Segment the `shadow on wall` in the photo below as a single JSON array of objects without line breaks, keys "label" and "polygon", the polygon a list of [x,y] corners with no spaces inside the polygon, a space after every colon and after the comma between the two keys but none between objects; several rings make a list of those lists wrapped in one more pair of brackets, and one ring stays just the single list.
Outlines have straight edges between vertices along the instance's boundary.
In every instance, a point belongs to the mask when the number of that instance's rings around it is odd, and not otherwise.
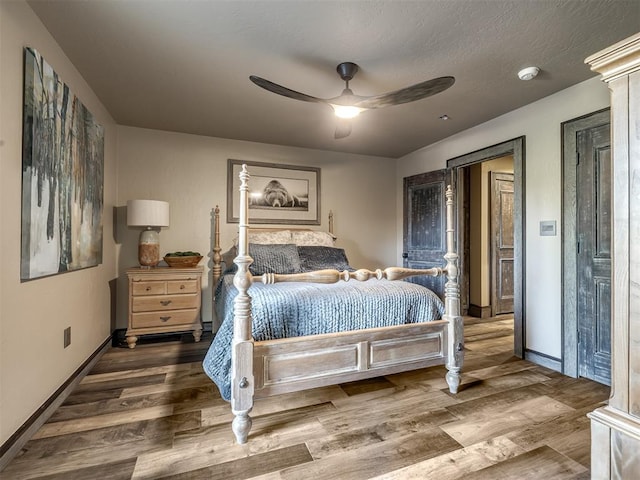
[{"label": "shadow on wall", "polygon": [[110,331],[113,335],[113,340],[112,345],[115,346],[115,342],[116,336],[114,333],[117,328],[117,279],[116,277],[108,282],[110,294]]},{"label": "shadow on wall", "polygon": [[112,331],[120,329],[126,329],[128,325],[128,308],[127,304],[128,294],[128,282],[126,274],[126,269],[138,264],[137,255],[137,247],[140,230],[127,227],[127,210],[126,206],[116,206],[114,209],[114,226],[113,230],[114,240],[117,250],[117,268],[118,276],[115,280],[115,288],[114,311],[112,314]]}]

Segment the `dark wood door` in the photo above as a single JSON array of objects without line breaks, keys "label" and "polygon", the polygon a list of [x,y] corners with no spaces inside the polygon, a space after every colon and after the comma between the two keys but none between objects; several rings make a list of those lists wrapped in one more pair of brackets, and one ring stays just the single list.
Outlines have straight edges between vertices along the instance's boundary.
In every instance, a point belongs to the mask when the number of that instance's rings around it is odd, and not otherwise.
[{"label": "dark wood door", "polygon": [[578,329],[578,375],[603,383],[610,384],[611,378],[611,168],[610,125],[603,125],[578,132],[576,139],[578,158],[576,170],[577,189],[576,193],[577,211],[577,307]]},{"label": "dark wood door", "polygon": [[491,172],[491,187],[490,199],[491,221],[491,280],[492,316],[514,312],[514,181],[514,175],[510,173]]},{"label": "dark wood door", "polygon": [[[440,170],[404,178],[404,205],[403,266],[410,268],[424,268],[441,267],[445,265],[444,256],[446,252],[445,235],[445,192],[446,170]],[[411,281],[422,284],[435,292],[442,298],[444,294],[445,276],[426,277],[413,277]]]}]

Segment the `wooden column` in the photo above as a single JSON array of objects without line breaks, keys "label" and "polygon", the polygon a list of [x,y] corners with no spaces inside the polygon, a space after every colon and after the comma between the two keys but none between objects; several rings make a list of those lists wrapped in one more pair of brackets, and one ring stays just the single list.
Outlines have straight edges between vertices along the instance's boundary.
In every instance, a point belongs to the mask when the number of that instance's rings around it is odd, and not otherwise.
[{"label": "wooden column", "polygon": [[592,447],[591,470],[593,479],[640,479],[640,359],[640,244],[640,139],[640,33],[587,58],[585,62],[591,65],[591,69],[601,74],[611,90],[612,142],[613,161],[612,170],[612,203],[613,207],[612,230],[612,394],[608,405],[590,413]]}]

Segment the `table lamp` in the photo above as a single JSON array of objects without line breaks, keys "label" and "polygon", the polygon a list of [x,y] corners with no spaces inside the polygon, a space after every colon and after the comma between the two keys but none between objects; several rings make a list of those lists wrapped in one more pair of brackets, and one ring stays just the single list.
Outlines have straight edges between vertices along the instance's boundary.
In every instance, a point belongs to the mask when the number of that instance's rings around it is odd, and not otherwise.
[{"label": "table lamp", "polygon": [[142,268],[151,268],[156,266],[160,261],[159,227],[165,227],[169,226],[169,206],[168,202],[153,200],[129,200],[127,203],[127,225],[133,227],[145,227],[140,234],[138,248],[138,259]]}]

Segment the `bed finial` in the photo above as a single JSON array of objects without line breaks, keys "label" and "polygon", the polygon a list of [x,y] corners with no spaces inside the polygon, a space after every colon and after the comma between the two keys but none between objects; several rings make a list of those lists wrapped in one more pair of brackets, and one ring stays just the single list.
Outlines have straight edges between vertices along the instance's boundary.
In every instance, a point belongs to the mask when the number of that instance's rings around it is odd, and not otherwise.
[{"label": "bed finial", "polygon": [[458,256],[455,250],[454,225],[454,193],[451,185],[448,185],[446,191],[446,211],[447,219],[446,228],[447,252],[444,257],[446,261],[447,282],[445,284],[445,310],[447,314],[443,317],[449,321],[449,335],[451,339],[448,343],[447,370],[446,379],[451,393],[457,393],[461,378],[460,372],[462,367],[464,355],[464,345],[463,320],[461,316],[460,299],[460,290],[458,282]]},{"label": "bed finial", "polygon": [[232,411],[235,417],[232,423],[232,428],[238,443],[246,443],[252,422],[249,414],[253,406],[254,387],[253,364],[253,347],[252,330],[251,299],[247,292],[252,282],[252,277],[249,268],[253,260],[248,253],[248,194],[249,190],[248,181],[250,177],[245,164],[239,174],[240,182],[240,200],[238,254],[234,261],[238,268],[234,278],[234,285],[238,290],[238,294],[234,300],[234,331],[232,345],[231,399]]}]

